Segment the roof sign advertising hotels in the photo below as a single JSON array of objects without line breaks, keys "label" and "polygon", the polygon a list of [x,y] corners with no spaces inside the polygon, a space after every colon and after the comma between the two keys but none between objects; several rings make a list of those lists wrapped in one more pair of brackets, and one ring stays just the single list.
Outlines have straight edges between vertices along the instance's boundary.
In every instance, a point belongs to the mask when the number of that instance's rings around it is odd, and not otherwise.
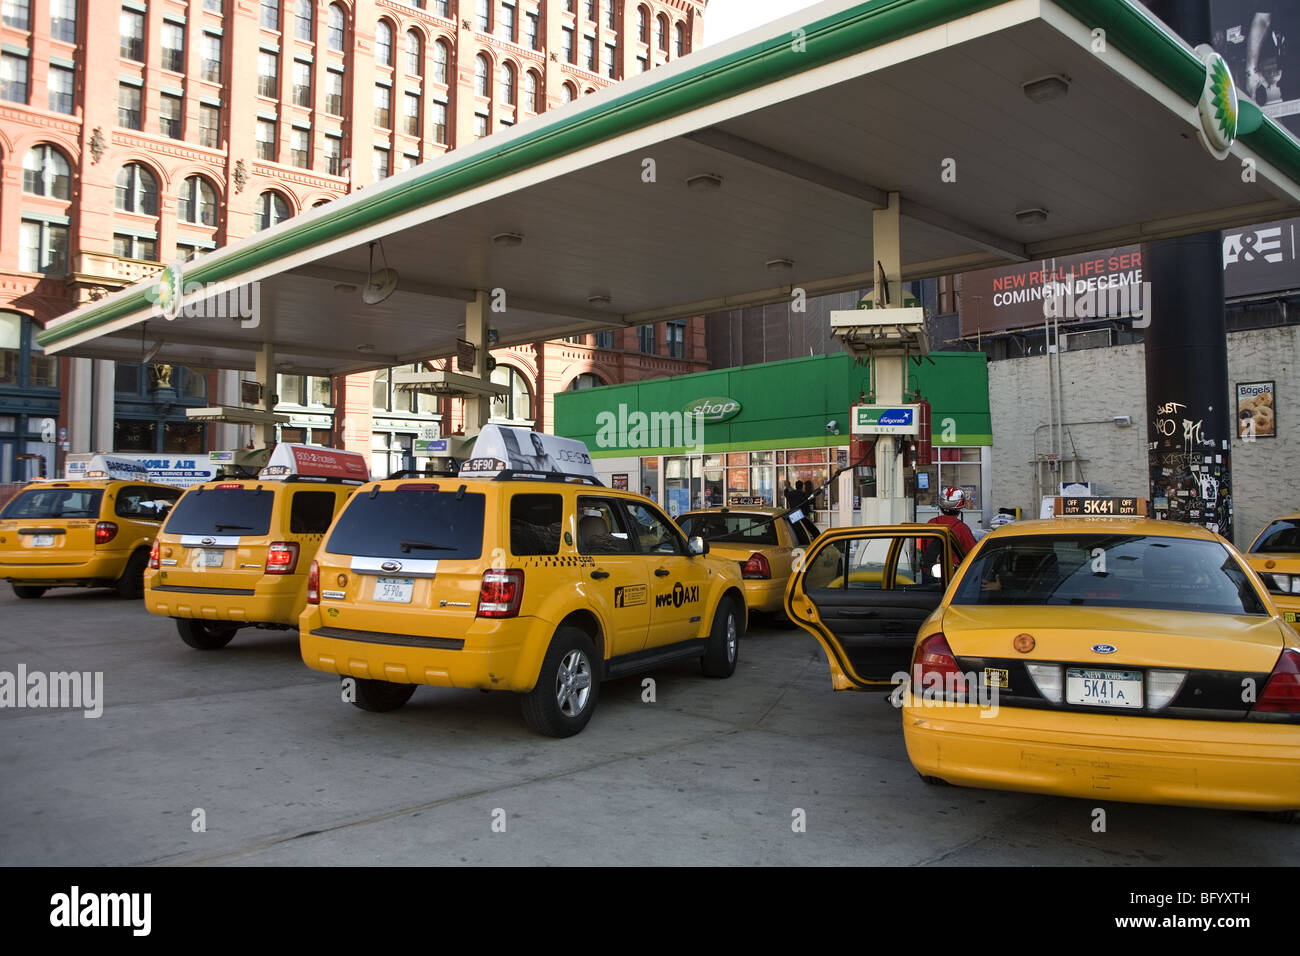
[{"label": "roof sign advertising hotels", "polygon": [[369,479],[369,472],[365,457],[358,453],[336,449],[305,445],[280,443],[273,451],[266,465],[259,473],[259,479],[285,479],[293,475],[350,480],[363,482]]}]

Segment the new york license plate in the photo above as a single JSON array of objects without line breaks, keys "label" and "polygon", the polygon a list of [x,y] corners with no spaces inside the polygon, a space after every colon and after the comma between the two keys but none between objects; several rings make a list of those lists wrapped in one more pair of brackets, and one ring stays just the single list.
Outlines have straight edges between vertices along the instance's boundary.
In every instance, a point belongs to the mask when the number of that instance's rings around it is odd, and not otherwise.
[{"label": "new york license plate", "polygon": [[1068,668],[1066,674],[1066,702],[1071,704],[1102,707],[1140,709],[1143,705],[1143,674],[1139,671],[1123,671]]},{"label": "new york license plate", "polygon": [[374,600],[379,602],[394,603],[410,603],[413,594],[414,578],[377,577],[375,583]]},{"label": "new york license plate", "polygon": [[218,549],[200,549],[197,554],[196,566],[202,568],[208,568],[223,567],[225,551]]},{"label": "new york license plate", "polygon": [[32,536],[32,547],[52,547],[54,543],[54,535],[50,534],[40,534]]}]

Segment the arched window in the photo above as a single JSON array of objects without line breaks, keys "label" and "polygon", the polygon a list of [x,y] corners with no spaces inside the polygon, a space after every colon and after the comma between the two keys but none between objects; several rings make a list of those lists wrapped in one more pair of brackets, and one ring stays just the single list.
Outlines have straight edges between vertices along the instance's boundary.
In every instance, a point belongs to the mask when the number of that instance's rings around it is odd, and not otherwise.
[{"label": "arched window", "polygon": [[574,378],[565,389],[567,391],[575,391],[604,386],[606,383],[593,373],[582,373]]},{"label": "arched window", "polygon": [[120,211],[148,215],[158,215],[158,190],[156,177],[140,163],[131,163],[119,170],[116,181],[115,208]]},{"label": "arched window", "polygon": [[514,66],[509,62],[502,62],[500,70],[501,99],[503,103],[511,106],[516,105],[517,98],[516,73]]},{"label": "arched window", "polygon": [[565,82],[562,87],[561,94],[562,102],[566,103],[571,102],[576,98],[576,91],[573,85],[567,82]]},{"label": "arched window", "polygon": [[660,14],[658,18],[658,45],[660,49],[666,52],[669,48],[669,20],[666,15]]},{"label": "arched window", "polygon": [[280,194],[269,190],[264,192],[259,196],[257,210],[257,229],[261,230],[269,228],[291,217],[291,212],[289,204]]},{"label": "arched window", "polygon": [[449,77],[450,48],[445,40],[439,39],[434,43],[433,60],[433,81],[447,85]]},{"label": "arched window", "polygon": [[297,39],[309,41],[312,39],[313,15],[314,0],[296,0],[294,18],[294,34]]},{"label": "arched window", "polygon": [[23,162],[23,192],[32,195],[61,199],[70,199],[70,169],[69,162],[57,148],[48,144],[39,144],[26,151]]},{"label": "arched window", "polygon": [[508,394],[494,397],[491,402],[490,417],[514,421],[532,421],[532,394],[525,376],[510,366],[498,365],[491,374],[491,381],[496,384],[507,386],[510,390]]},{"label": "arched window", "polygon": [[406,32],[406,72],[410,75],[423,76],[423,44],[419,32],[413,29]]},{"label": "arched window", "polygon": [[687,37],[685,23],[678,22],[675,28],[675,55],[679,57],[684,56],[687,52]]},{"label": "arched window", "polygon": [[532,70],[527,70],[524,79],[524,92],[525,104],[532,112],[543,113],[544,105],[542,101],[540,85],[538,74]]},{"label": "arched window", "polygon": [[391,67],[393,63],[393,27],[385,20],[379,20],[376,28],[375,45],[375,58],[377,65]]},{"label": "arched window", "polygon": [[479,54],[476,58],[476,93],[482,97],[491,97],[491,66],[490,59],[484,54]]},{"label": "arched window", "polygon": [[330,6],[328,11],[327,32],[327,45],[330,50],[343,52],[345,45],[346,12],[340,4],[335,3]]},{"label": "arched window", "polygon": [[207,226],[216,226],[217,202],[215,189],[201,176],[194,175],[185,179],[181,188],[178,205],[178,219],[185,223]]},{"label": "arched window", "polygon": [[639,42],[648,44],[650,40],[649,13],[646,7],[640,6],[637,12],[637,27]]}]

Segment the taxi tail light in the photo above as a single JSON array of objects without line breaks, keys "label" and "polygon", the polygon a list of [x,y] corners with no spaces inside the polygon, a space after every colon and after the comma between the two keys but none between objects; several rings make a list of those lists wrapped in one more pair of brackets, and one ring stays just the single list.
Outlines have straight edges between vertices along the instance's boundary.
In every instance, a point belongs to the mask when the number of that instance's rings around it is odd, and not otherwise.
[{"label": "taxi tail light", "polygon": [[216,489],[242,489],[243,485],[237,482],[232,483],[220,483],[215,486]]},{"label": "taxi tail light", "polygon": [[310,605],[319,605],[320,601],[320,575],[318,562],[313,560],[309,570],[307,582],[306,595],[306,602]]},{"label": "taxi tail light", "polygon": [[265,565],[265,574],[291,574],[295,571],[299,553],[299,545],[295,542],[273,542],[268,548]]},{"label": "taxi tail light", "polygon": [[917,647],[912,660],[913,694],[921,695],[938,693],[942,689],[940,696],[944,699],[960,701],[965,700],[969,689],[967,677],[961,670],[944,634],[936,633],[925,639]]},{"label": "taxi tail light", "polygon": [[1300,652],[1289,648],[1283,650],[1258,700],[1251,710],[1256,712],[1300,714]]},{"label": "taxi tail light", "polygon": [[94,532],[95,545],[106,544],[115,537],[118,531],[118,527],[116,523],[104,521],[96,524]]},{"label": "taxi tail light", "polygon": [[742,579],[771,579],[770,565],[767,559],[762,553],[754,552],[745,563],[741,565]]},{"label": "taxi tail light", "polygon": [[1051,703],[1059,704],[1063,701],[1064,681],[1064,669],[1062,665],[1056,664],[1043,664],[1026,662],[1024,666],[1031,679],[1042,696]]},{"label": "taxi tail light", "polygon": [[160,544],[156,539],[152,544],[149,554],[148,567],[151,570],[160,570]]},{"label": "taxi tail light", "polygon": [[477,616],[489,618],[505,618],[517,616],[521,605],[524,582],[524,571],[519,569],[485,571],[482,578]]}]

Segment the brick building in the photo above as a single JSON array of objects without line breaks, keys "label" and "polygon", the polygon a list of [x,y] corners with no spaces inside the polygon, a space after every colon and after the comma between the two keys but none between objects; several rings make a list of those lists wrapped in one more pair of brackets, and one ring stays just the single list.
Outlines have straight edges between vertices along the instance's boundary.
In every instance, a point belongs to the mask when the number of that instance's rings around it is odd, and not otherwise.
[{"label": "brick building", "polygon": [[[20,455],[39,455],[52,470],[56,451],[199,451],[243,443],[248,436],[232,426],[204,426],[185,419],[189,405],[238,404],[238,374],[214,370],[152,366],[143,342],[140,365],[43,357],[34,343],[35,330],[53,317],[154,273],[169,261],[201,254],[509,125],[687,53],[701,42],[705,0],[27,0],[4,0],[0,44],[0,483],[30,473]],[[551,394],[560,389],[675,374],[704,368],[703,321],[694,320],[498,352],[498,375],[515,390],[493,410],[504,418],[548,425]],[[279,381],[284,440],[339,441],[363,445],[368,430],[378,457],[409,463],[413,438],[455,429],[455,406],[392,388],[386,371],[332,382],[285,375]]]}]

